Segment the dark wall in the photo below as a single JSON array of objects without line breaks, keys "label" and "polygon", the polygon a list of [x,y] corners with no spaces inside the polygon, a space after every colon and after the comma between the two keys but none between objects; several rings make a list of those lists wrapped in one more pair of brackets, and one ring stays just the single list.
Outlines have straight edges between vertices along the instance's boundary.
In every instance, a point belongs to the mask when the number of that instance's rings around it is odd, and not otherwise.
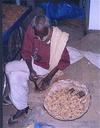
[{"label": "dark wall", "polygon": [[67,2],[71,2],[74,3],[79,4],[79,1],[81,0],[35,0],[35,3],[47,2],[50,1],[56,3],[63,1]]},{"label": "dark wall", "polygon": [[[3,3],[7,3],[14,4],[16,3],[16,0],[2,0]],[[26,3],[26,0],[21,0],[21,5],[26,5],[27,1]]]},{"label": "dark wall", "polygon": [[16,2],[15,0],[2,0],[3,3],[12,3],[12,4]]}]

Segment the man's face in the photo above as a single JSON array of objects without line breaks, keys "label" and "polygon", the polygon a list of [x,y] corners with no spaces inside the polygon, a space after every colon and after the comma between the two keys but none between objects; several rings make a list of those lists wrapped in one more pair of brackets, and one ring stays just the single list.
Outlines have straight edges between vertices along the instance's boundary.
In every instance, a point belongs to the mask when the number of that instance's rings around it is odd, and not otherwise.
[{"label": "man's face", "polygon": [[35,34],[36,35],[40,37],[41,39],[47,35],[48,33],[48,27],[45,27],[44,25],[46,21],[46,19],[45,19],[41,17],[42,18],[37,18],[36,21]]},{"label": "man's face", "polygon": [[48,29],[49,28],[45,27],[41,29],[39,29],[39,30],[35,28],[35,35],[39,36],[42,40],[44,36],[45,37],[47,34],[48,36]]}]

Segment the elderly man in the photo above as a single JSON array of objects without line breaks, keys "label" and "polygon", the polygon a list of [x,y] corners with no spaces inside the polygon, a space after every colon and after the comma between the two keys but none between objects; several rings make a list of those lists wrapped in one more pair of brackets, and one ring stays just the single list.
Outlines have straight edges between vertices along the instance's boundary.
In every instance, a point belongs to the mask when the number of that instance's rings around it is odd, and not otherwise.
[{"label": "elderly man", "polygon": [[16,61],[10,62],[6,65],[5,70],[7,76],[9,81],[10,87],[10,93],[9,95],[10,99],[15,107],[17,108],[17,112],[9,119],[8,123],[14,122],[15,120],[16,119],[25,113],[29,112],[28,111],[28,102],[27,104],[28,98],[28,81],[29,79],[34,81],[36,85],[36,81],[39,80],[37,79],[43,76],[43,78],[37,86],[38,90],[42,90],[46,89],[50,82],[53,77],[58,70],[64,70],[70,63],[69,56],[68,52],[66,48],[66,42],[67,44],[69,34],[65,32],[63,32],[59,29],[56,27],[54,27],[50,26],[48,18],[44,16],[35,16],[33,20],[30,25],[29,25],[25,34],[25,36],[22,49],[22,58],[20,61]]}]

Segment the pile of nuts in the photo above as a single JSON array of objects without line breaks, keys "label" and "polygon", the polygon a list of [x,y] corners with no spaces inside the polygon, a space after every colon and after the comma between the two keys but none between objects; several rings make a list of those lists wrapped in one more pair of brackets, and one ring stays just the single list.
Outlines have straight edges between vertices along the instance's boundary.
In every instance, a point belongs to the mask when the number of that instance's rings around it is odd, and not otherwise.
[{"label": "pile of nuts", "polygon": [[[89,106],[90,96],[83,87],[76,86],[75,83],[78,83],[73,81],[68,80],[66,84],[66,81],[64,84],[62,81],[54,83],[54,84],[48,94],[44,101],[44,106],[46,110],[47,110],[50,115],[57,119],[62,120],[73,120],[80,117],[81,116],[86,112]],[[62,83],[63,85],[63,86],[61,85]],[[67,87],[66,85],[67,83]]]}]

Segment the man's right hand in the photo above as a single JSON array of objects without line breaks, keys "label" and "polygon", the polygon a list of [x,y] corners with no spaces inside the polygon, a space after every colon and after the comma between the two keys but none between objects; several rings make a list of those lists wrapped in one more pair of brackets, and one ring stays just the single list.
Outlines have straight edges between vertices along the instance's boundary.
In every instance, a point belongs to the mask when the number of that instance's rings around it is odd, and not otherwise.
[{"label": "man's right hand", "polygon": [[38,76],[35,71],[31,71],[30,74],[29,79],[32,81],[36,81],[38,78]]}]

